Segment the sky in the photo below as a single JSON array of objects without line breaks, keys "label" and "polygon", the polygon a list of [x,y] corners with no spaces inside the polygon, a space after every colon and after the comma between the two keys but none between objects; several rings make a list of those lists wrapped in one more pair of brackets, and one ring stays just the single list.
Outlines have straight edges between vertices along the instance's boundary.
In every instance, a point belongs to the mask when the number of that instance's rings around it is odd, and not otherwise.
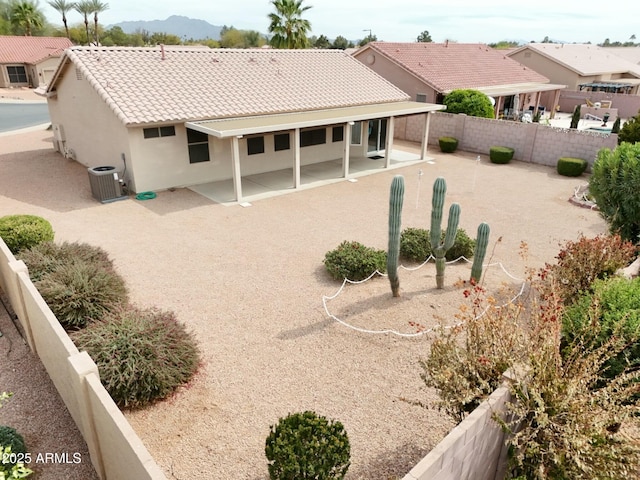
[{"label": "sky", "polygon": [[[505,40],[522,42],[541,41],[546,37],[554,41],[570,43],[602,43],[607,37],[612,41],[628,41],[633,34],[640,43],[640,2],[633,0],[608,3],[601,0],[515,0],[507,1],[485,0],[453,0],[434,2],[422,0],[303,0],[303,4],[312,6],[303,16],[311,22],[311,35],[325,35],[331,40],[340,34],[350,40],[359,40],[371,33],[382,41],[413,42],[422,31],[428,31],[434,42],[454,41],[464,43],[491,43]],[[106,0],[109,9],[99,15],[101,25],[109,25],[124,21],[147,20],[163,20],[172,15],[179,15],[204,20],[214,25],[224,25],[267,33],[268,21],[267,16],[273,9],[270,0],[239,0],[208,2],[200,0]],[[62,25],[61,16],[44,0],[38,3],[50,23]],[[72,11],[68,16],[69,23],[74,24],[82,20],[78,13]]]}]

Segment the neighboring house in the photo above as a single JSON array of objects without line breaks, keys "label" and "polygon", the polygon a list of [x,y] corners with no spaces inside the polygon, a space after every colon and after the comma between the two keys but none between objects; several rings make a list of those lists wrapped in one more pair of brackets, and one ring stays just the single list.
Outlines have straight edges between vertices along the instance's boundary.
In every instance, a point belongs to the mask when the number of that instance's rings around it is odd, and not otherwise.
[{"label": "neighboring house", "polygon": [[511,58],[544,75],[553,82],[566,84],[569,91],[602,91],[612,93],[638,94],[640,83],[640,66],[621,57],[609,49],[590,44],[530,43],[513,51],[508,54]]},{"label": "neighboring house", "polygon": [[0,36],[0,88],[21,87],[36,87],[47,84],[52,77],[64,50],[73,45],[69,39],[60,37],[10,36]]},{"label": "neighboring house", "polygon": [[633,47],[603,47],[605,51],[613,53],[618,56],[637,65],[640,65],[640,46]]},{"label": "neighboring house", "polygon": [[514,110],[527,110],[530,106],[541,105],[543,92],[548,98],[549,108],[557,103],[558,94],[564,85],[549,84],[549,79],[507,57],[503,52],[491,48],[484,44],[438,43],[412,42],[413,43],[371,42],[358,50],[353,56],[359,60],[405,92],[416,101],[442,103],[444,96],[456,89],[473,89],[478,90],[495,99],[495,109],[496,117],[510,113]]},{"label": "neighboring house", "polygon": [[[339,50],[214,49],[200,50],[173,48],[75,47],[67,50],[46,92],[57,150],[89,167],[109,165],[124,173],[130,192],[141,192],[196,185],[232,179],[235,200],[242,201],[242,176],[288,169],[293,171],[291,188],[300,188],[300,167],[330,160],[343,162],[341,178],[349,177],[349,160],[375,153],[384,156],[384,166],[390,167],[394,117],[417,114],[427,115],[443,106],[413,102],[401,91],[350,56]],[[422,158],[426,155],[427,134],[425,130],[423,137]]]}]

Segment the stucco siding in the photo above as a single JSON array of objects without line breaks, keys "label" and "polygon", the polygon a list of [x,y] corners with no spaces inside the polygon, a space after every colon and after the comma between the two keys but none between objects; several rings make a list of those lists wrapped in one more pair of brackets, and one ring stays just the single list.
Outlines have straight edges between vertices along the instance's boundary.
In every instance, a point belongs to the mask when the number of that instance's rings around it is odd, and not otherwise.
[{"label": "stucco siding", "polygon": [[509,56],[513,59],[550,79],[550,83],[567,85],[567,90],[577,90],[580,83],[593,80],[596,77],[581,77],[574,71],[536,52],[529,50],[524,50]]}]

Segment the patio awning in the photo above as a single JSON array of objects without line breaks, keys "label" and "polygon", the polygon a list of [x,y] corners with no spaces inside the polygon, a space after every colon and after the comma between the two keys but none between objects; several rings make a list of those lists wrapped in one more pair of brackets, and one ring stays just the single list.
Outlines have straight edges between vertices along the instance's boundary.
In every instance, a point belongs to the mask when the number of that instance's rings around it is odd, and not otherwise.
[{"label": "patio awning", "polygon": [[495,97],[504,97],[519,94],[531,93],[548,91],[561,90],[566,88],[567,85],[542,83],[526,83],[522,84],[511,84],[474,88],[488,96]]},{"label": "patio awning", "polygon": [[628,88],[640,83],[640,79],[625,79],[619,81],[611,80],[607,82],[593,82],[583,83],[578,85],[581,91],[584,88],[594,88],[613,89],[617,90],[618,89]]},{"label": "patio awning", "polygon": [[290,113],[255,116],[193,122],[186,122],[185,127],[220,138],[290,130],[297,128],[302,128],[345,123],[387,117],[394,117],[432,112],[445,109],[444,105],[408,101],[379,104],[362,105],[340,108]]}]

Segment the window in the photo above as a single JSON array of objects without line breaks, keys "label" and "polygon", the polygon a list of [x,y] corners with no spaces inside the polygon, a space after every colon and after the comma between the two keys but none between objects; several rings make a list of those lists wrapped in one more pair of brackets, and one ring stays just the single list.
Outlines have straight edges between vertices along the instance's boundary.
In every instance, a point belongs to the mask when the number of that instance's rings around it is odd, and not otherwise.
[{"label": "window", "polygon": [[264,136],[258,136],[256,137],[247,137],[247,151],[248,155],[252,155],[264,153],[265,150],[264,145]]},{"label": "window", "polygon": [[351,144],[354,145],[360,145],[362,141],[361,139],[362,135],[362,122],[355,122],[351,130]]},{"label": "window", "polygon": [[190,163],[197,163],[209,161],[209,150],[208,135],[191,129],[187,129],[187,136],[189,156]]},{"label": "window", "polygon": [[344,138],[344,127],[342,126],[336,126],[338,127],[333,127],[332,132],[332,142],[342,142]]},{"label": "window", "polygon": [[7,66],[7,71],[9,78],[9,83],[28,83],[26,71],[24,66]]},{"label": "window", "polygon": [[162,127],[152,127],[143,129],[143,134],[145,139],[152,138],[164,137],[169,136],[175,136],[175,126],[164,126]]},{"label": "window", "polygon": [[416,102],[426,103],[427,102],[427,98],[426,94],[423,94],[420,93],[416,94]]},{"label": "window", "polygon": [[321,129],[307,130],[300,132],[300,146],[303,147],[324,144],[326,143],[326,128]]},{"label": "window", "polygon": [[274,135],[274,147],[275,151],[290,150],[290,136],[289,132],[284,134],[278,134]]}]

